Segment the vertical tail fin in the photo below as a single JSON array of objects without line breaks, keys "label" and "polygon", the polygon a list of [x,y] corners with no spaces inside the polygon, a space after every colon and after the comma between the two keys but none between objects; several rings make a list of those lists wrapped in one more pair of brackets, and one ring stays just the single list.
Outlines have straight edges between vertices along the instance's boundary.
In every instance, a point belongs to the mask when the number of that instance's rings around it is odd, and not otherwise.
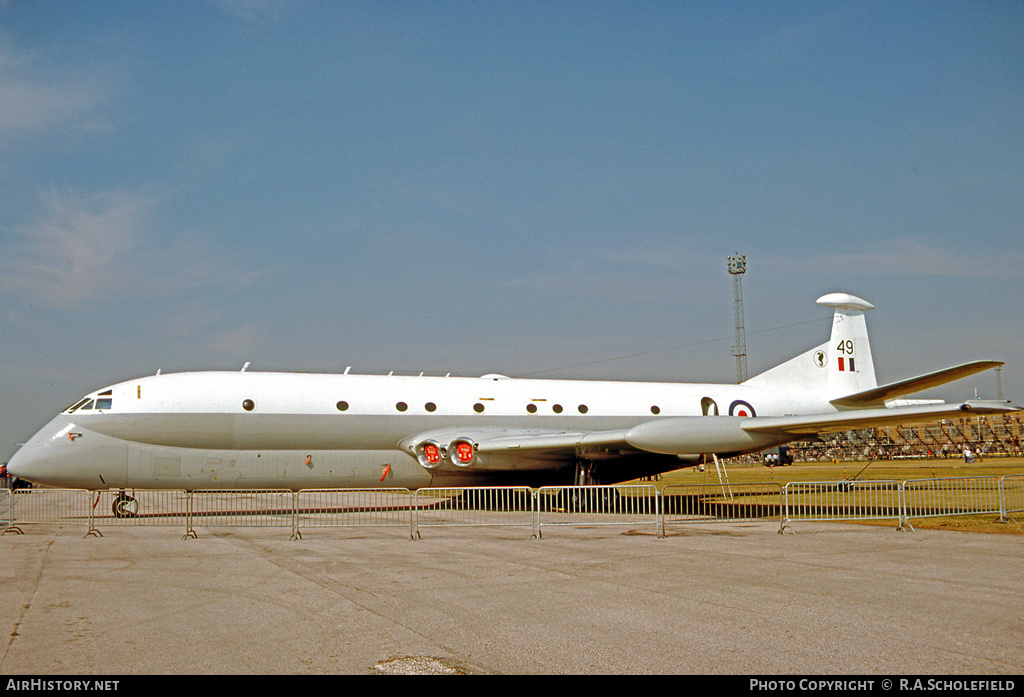
[{"label": "vertical tail fin", "polygon": [[744,384],[761,387],[802,388],[818,391],[828,398],[838,397],[871,389],[877,385],[864,314],[875,306],[857,297],[844,293],[830,293],[818,299],[818,304],[835,309],[830,341],[748,380]]},{"label": "vertical tail fin", "polygon": [[832,363],[827,366],[830,392],[835,395],[855,393],[874,388],[877,384],[864,313],[875,307],[860,298],[844,293],[830,293],[818,299],[817,304],[835,308],[831,338],[824,358]]}]

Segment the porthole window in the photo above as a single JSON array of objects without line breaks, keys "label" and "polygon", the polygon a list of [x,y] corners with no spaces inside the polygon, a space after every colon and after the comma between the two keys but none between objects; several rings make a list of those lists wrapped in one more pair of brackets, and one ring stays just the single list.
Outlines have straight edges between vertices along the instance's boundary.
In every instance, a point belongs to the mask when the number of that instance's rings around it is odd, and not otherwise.
[{"label": "porthole window", "polygon": [[346,401],[339,401],[336,406],[338,410],[343,412],[349,410],[349,403]]},{"label": "porthole window", "polygon": [[483,404],[479,402],[475,404],[473,408],[476,413],[483,413],[485,409],[485,408]]},{"label": "porthole window", "polygon": [[660,410],[661,411],[659,407],[655,405],[656,406],[652,406],[650,410],[652,414],[656,415],[660,414]]},{"label": "porthole window", "polygon": [[536,404],[531,403],[527,405],[526,409],[530,414],[534,414],[536,413],[538,409]]},{"label": "porthole window", "polygon": [[254,401],[250,399],[245,399],[242,404],[244,411],[250,412],[254,410],[255,406]]},{"label": "porthole window", "polygon": [[587,406],[580,404],[578,408],[579,413],[584,414],[588,413],[589,410]]},{"label": "porthole window", "polygon": [[563,409],[562,405],[556,404],[554,405],[553,405],[552,409],[554,413],[558,414],[562,413]]},{"label": "porthole window", "polygon": [[435,404],[433,402],[429,402],[425,404],[425,410],[428,412],[435,412],[437,408]]},{"label": "porthole window", "polygon": [[396,409],[400,412],[404,412],[408,409],[408,405],[404,402],[398,402],[396,405]]}]

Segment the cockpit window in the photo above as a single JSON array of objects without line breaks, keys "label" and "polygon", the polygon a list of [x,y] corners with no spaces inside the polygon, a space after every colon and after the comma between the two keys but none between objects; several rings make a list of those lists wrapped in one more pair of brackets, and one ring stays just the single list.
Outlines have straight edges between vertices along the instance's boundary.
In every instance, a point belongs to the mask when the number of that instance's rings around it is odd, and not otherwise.
[{"label": "cockpit window", "polygon": [[77,411],[96,410],[110,410],[112,407],[112,397],[106,396],[101,396],[95,399],[87,397],[74,404],[74,405],[64,410],[64,413],[73,413]]},{"label": "cockpit window", "polygon": [[89,401],[88,396],[73,405],[64,410],[67,413],[72,413],[78,409],[87,402]]}]

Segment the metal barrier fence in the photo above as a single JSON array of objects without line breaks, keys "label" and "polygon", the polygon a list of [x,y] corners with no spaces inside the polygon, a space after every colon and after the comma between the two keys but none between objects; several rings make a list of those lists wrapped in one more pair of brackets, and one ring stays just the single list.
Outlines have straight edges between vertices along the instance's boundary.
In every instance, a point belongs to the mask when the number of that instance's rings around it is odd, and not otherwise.
[{"label": "metal barrier fence", "polygon": [[89,532],[94,529],[92,501],[88,492],[79,490],[51,489],[36,490],[32,489],[17,489],[9,492],[8,503],[4,517],[6,522],[5,532],[22,532],[21,526],[42,523],[54,523],[62,525],[86,525]]},{"label": "metal barrier fence", "polygon": [[535,537],[542,537],[542,528],[553,526],[640,525],[652,525],[659,537],[663,530],[660,513],[660,495],[655,486],[649,485],[603,485],[556,487],[542,487],[535,492]]},{"label": "metal barrier fence", "polygon": [[12,527],[13,515],[12,507],[13,503],[12,491],[7,489],[0,489],[0,524],[5,532]]},{"label": "metal barrier fence", "polygon": [[301,538],[301,528],[348,527],[400,527],[412,530],[412,515],[415,505],[412,492],[407,489],[319,489],[315,490],[303,490],[295,493],[295,521],[293,529],[293,538]]},{"label": "metal barrier fence", "polygon": [[1000,520],[1006,522],[1013,520],[1011,514],[1024,512],[1024,475],[1008,475],[1001,478],[1002,506],[1002,510]]},{"label": "metal barrier fence", "polygon": [[722,485],[701,484],[697,485],[676,485],[664,487],[661,493],[661,505],[663,526],[674,524],[722,522],[760,522],[772,520],[781,521],[782,512],[781,497],[781,485],[775,482]]},{"label": "metal barrier fence", "polygon": [[794,521],[813,522],[895,518],[901,528],[905,518],[902,513],[901,484],[896,481],[853,481],[834,482],[789,482],[783,488],[782,515],[780,533],[790,528]]},{"label": "metal barrier fence", "polygon": [[464,527],[495,526],[518,526],[534,528],[534,491],[528,487],[477,487],[473,488],[426,488],[417,490],[414,497],[412,535],[419,538],[421,527],[460,526]]},{"label": "metal barrier fence", "polygon": [[923,480],[909,480],[903,483],[903,507],[904,523],[910,518],[938,517],[985,514],[1002,514],[1001,497],[1001,480],[995,477],[966,477]]},{"label": "metal barrier fence", "polygon": [[83,492],[90,500],[91,517],[89,523],[89,534],[100,535],[99,526],[113,527],[134,526],[173,527],[191,530],[191,501],[188,493],[180,490],[140,490],[131,494],[117,490],[104,490],[93,492]]},{"label": "metal barrier fence", "polygon": [[1024,510],[1024,474],[1000,477],[974,477],[897,481],[851,481],[732,484],[666,486],[660,491],[650,484],[601,486],[440,488],[436,489],[349,489],[234,491],[139,490],[135,491],[40,489],[0,490],[0,531],[19,533],[22,526],[42,523],[84,526],[86,535],[101,535],[99,527],[138,526],[166,526],[183,529],[186,537],[196,537],[195,527],[290,528],[292,539],[301,538],[302,528],[353,527],[400,528],[419,539],[422,528],[500,526],[529,528],[533,537],[540,538],[545,527],[650,526],[662,537],[667,525],[748,521],[780,521],[780,533],[792,528],[792,523],[895,519],[899,529],[912,529],[910,518],[995,514],[1003,521]]}]

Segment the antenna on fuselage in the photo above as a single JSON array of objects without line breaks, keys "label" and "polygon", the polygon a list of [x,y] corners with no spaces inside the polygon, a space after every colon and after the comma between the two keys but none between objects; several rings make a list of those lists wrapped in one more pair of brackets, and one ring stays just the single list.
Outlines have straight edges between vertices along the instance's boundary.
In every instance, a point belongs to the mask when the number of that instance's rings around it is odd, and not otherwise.
[{"label": "antenna on fuselage", "polygon": [[240,372],[246,372],[247,368],[251,365],[251,362],[246,362],[243,366]]}]

